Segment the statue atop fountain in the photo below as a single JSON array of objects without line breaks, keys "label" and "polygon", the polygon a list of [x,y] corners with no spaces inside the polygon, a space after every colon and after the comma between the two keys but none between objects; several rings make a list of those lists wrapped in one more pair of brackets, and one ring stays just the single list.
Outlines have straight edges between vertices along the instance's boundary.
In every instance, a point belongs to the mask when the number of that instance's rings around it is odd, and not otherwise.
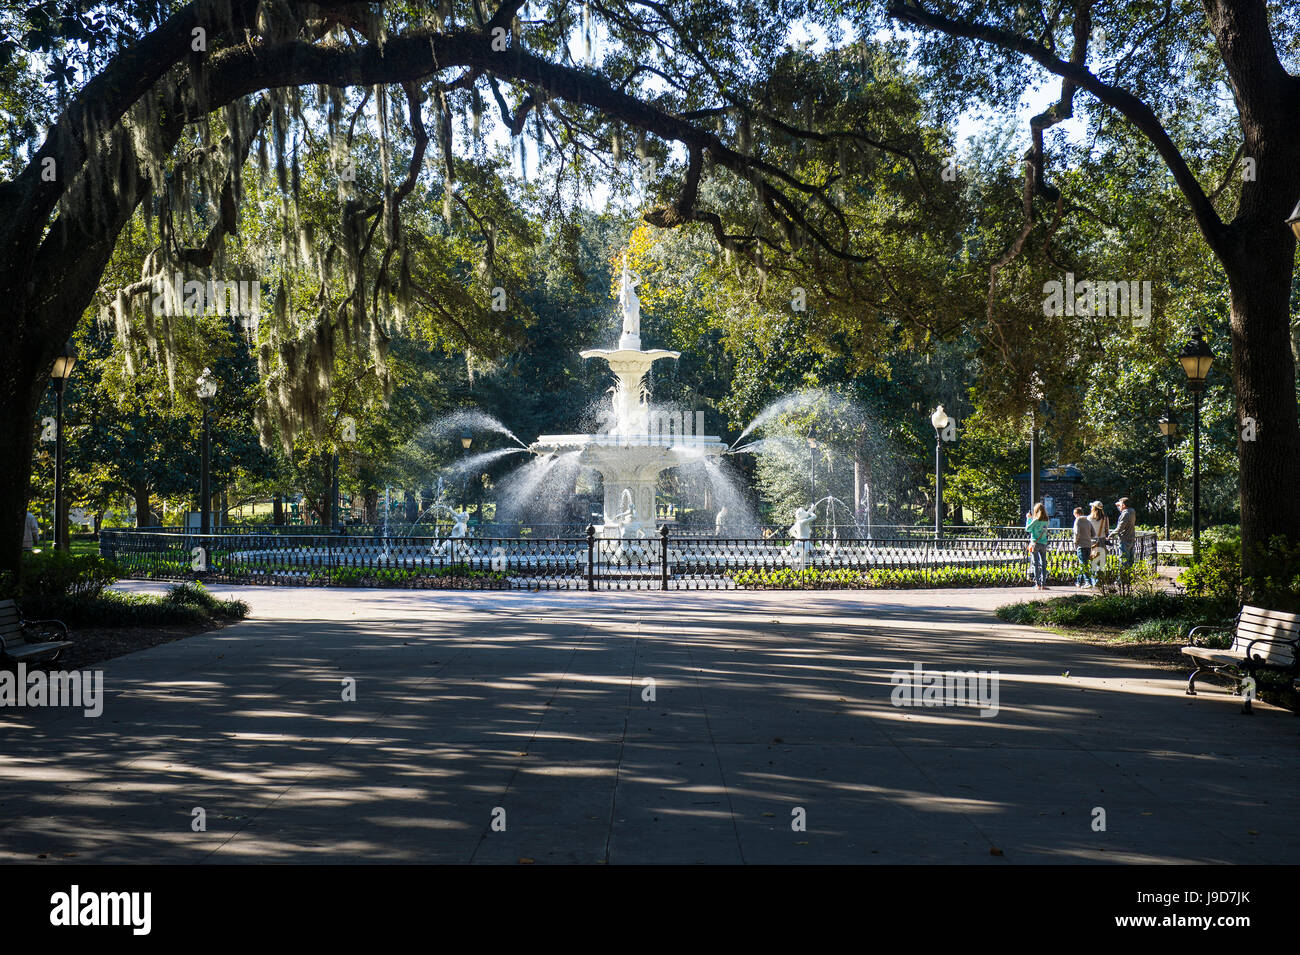
[{"label": "statue atop fountain", "polygon": [[627,266],[627,257],[625,253],[623,261],[619,298],[622,316],[622,330],[619,342],[619,349],[639,351],[641,347],[640,334],[640,301],[634,290],[640,283],[640,277],[633,278]]}]

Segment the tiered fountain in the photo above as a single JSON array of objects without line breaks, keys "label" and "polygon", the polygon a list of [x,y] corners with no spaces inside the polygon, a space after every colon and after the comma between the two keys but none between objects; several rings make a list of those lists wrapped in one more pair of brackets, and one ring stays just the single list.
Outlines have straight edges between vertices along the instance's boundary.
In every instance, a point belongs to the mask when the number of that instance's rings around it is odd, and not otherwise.
[{"label": "tiered fountain", "polygon": [[656,486],[660,473],[669,468],[723,454],[728,446],[716,436],[696,434],[688,418],[652,413],[646,375],[654,362],[664,358],[679,358],[679,352],[661,349],[641,349],[640,302],[634,287],[640,282],[630,274],[625,257],[621,274],[619,300],[622,314],[622,332],[616,349],[589,349],[579,352],[583,358],[605,359],[617,380],[613,392],[613,427],[603,434],[541,435],[528,449],[539,455],[578,453],[578,463],[596,470],[603,476],[603,524],[596,530],[601,537],[638,537],[644,520],[653,531]]}]

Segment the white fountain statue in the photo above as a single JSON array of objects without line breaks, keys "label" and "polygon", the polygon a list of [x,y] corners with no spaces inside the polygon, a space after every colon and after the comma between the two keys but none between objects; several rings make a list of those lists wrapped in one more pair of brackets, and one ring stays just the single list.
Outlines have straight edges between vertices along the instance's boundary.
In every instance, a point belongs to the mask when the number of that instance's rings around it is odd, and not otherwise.
[{"label": "white fountain statue", "polygon": [[627,256],[624,256],[620,286],[619,301],[623,320],[618,349],[639,351],[641,347],[640,336],[640,301],[634,290],[640,283],[640,277],[633,278],[627,266]]},{"label": "white fountain statue", "polygon": [[796,508],[794,524],[789,528],[789,533],[793,541],[790,548],[790,552],[798,567],[802,568],[812,553],[813,547],[812,538],[814,524],[817,518],[816,505],[811,503],[807,508],[801,507]]},{"label": "white fountain statue", "polygon": [[617,349],[587,349],[580,352],[583,358],[601,358],[608,363],[616,379],[612,394],[613,424],[608,433],[581,435],[542,435],[528,449],[539,455],[578,451],[580,464],[600,471],[604,486],[603,524],[597,530],[603,538],[624,538],[623,526],[618,517],[627,510],[622,499],[629,496],[636,514],[655,515],[655,489],[660,473],[669,468],[723,454],[728,448],[717,436],[688,433],[689,416],[682,416],[680,427],[664,428],[665,415],[656,413],[653,422],[646,375],[653,363],[664,358],[679,358],[679,352],[660,349],[642,350],[640,331],[640,300],[634,288],[641,282],[629,269],[624,255],[618,298],[622,321]]},{"label": "white fountain statue", "polygon": [[727,527],[727,522],[728,510],[726,506],[722,506],[715,516],[715,536],[722,537]]},{"label": "white fountain statue", "polygon": [[[453,541],[466,539],[468,535],[467,525],[470,515],[467,511],[462,511],[451,508],[450,513],[454,522],[448,538],[432,545],[431,553],[441,556],[446,556],[454,546]],[[460,554],[467,555],[466,551],[462,549]]]}]

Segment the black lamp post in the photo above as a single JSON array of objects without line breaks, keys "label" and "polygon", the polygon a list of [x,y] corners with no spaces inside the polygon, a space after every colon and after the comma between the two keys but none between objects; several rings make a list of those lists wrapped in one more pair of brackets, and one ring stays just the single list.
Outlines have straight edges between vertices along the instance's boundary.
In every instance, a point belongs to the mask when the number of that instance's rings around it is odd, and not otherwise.
[{"label": "black lamp post", "polygon": [[949,419],[942,405],[939,405],[932,414],[930,419],[935,431],[936,442],[935,459],[935,484],[936,488],[935,505],[935,539],[940,540],[942,535],[943,494],[942,453],[942,431],[949,425]]},{"label": "black lamp post", "polygon": [[55,358],[51,373],[56,399],[55,495],[54,506],[54,549],[67,551],[69,547],[64,498],[64,433],[62,424],[64,391],[78,357],[74,344],[69,339],[60,355]]},{"label": "black lamp post", "polygon": [[210,369],[205,367],[196,380],[196,393],[203,405],[200,492],[200,532],[207,535],[210,531],[210,430],[209,401],[216,395],[217,383],[210,376]]},{"label": "black lamp post", "polygon": [[[460,439],[462,447],[465,453],[465,457],[467,460],[469,450],[472,444],[473,436],[469,430],[463,431]],[[468,498],[468,483],[469,479],[468,472],[466,468],[466,474],[464,479],[463,490],[465,498],[464,505],[467,509],[469,505]]]},{"label": "black lamp post", "polygon": [[1161,417],[1157,423],[1161,434],[1165,437],[1166,445],[1164,495],[1164,520],[1166,541],[1170,540],[1171,500],[1171,491],[1170,470],[1173,444],[1178,432],[1179,425],[1174,418],[1171,405],[1166,415]]},{"label": "black lamp post", "polygon": [[1192,332],[1191,338],[1177,356],[1187,377],[1189,389],[1192,393],[1194,402],[1193,433],[1193,548],[1194,560],[1199,558],[1200,513],[1199,462],[1199,439],[1201,399],[1208,374],[1215,358],[1208,345],[1204,342],[1202,330],[1197,325]]},{"label": "black lamp post", "polygon": [[1287,225],[1291,228],[1297,239],[1300,239],[1300,201],[1298,201],[1290,216],[1285,220]]},{"label": "black lamp post", "polygon": [[810,478],[810,499],[815,505],[816,501],[816,475],[815,471],[816,463],[816,455],[817,443],[815,437],[815,426],[810,428],[806,439],[809,450]]}]

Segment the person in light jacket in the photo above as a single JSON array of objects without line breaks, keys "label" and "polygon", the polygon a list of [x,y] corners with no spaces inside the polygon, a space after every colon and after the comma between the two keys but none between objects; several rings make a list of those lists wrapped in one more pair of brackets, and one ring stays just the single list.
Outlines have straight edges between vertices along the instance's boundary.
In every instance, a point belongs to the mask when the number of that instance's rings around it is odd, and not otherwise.
[{"label": "person in light jacket", "polygon": [[1116,536],[1119,542],[1123,568],[1131,568],[1134,561],[1134,556],[1136,533],[1136,511],[1130,505],[1128,497],[1122,497],[1116,501],[1119,514],[1116,526]]},{"label": "person in light jacket", "polygon": [[1110,522],[1104,511],[1104,506],[1100,500],[1094,500],[1089,506],[1091,511],[1089,519],[1094,531],[1094,540],[1092,549],[1091,574],[1092,583],[1095,587],[1100,572],[1106,569],[1109,546]]},{"label": "person in light jacket", "polygon": [[1075,582],[1076,588],[1095,585],[1090,576],[1091,555],[1093,540],[1093,528],[1082,507],[1076,507],[1073,512],[1074,516],[1073,533],[1074,543],[1080,566]]},{"label": "person in light jacket", "polygon": [[29,510],[25,515],[23,535],[23,547],[24,551],[32,551],[37,543],[40,539],[40,531],[37,519]]}]

